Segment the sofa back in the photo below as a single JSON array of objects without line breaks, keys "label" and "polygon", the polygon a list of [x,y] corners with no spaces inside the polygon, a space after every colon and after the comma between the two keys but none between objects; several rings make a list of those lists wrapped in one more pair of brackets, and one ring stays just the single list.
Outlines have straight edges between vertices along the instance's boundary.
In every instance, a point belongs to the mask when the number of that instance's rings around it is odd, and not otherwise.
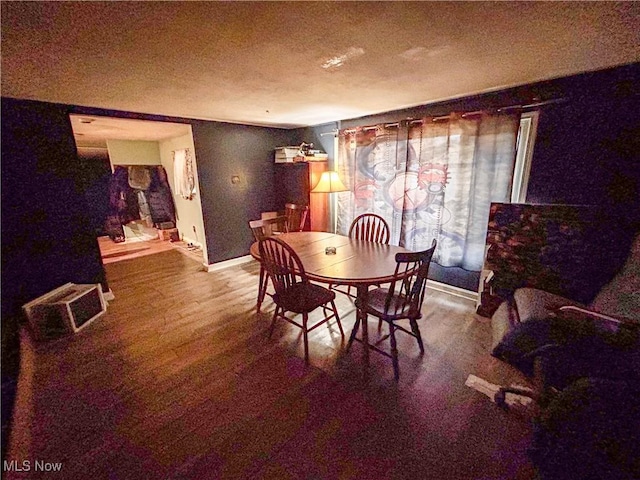
[{"label": "sofa back", "polygon": [[601,313],[616,317],[628,318],[640,321],[640,234],[638,234],[632,244],[626,261],[621,270],[616,274],[612,280],[603,287],[588,307],[594,310]]}]

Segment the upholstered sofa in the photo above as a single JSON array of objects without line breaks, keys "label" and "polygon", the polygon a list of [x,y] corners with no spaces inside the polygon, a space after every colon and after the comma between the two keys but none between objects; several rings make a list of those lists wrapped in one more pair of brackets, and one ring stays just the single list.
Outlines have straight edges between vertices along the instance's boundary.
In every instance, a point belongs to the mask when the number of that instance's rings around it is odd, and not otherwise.
[{"label": "upholstered sofa", "polygon": [[589,304],[585,304],[536,288],[517,288],[512,297],[500,305],[491,318],[493,340],[492,345],[492,353],[501,358],[501,352],[505,338],[519,325],[534,320],[538,321],[550,317],[563,307],[570,306],[600,315],[604,320],[608,317],[625,320],[640,322],[640,235],[637,235],[631,246],[627,260],[619,271],[597,294]]},{"label": "upholstered sofa", "polygon": [[590,303],[583,304],[537,288],[519,288],[509,300],[502,303],[492,316],[493,338],[493,355],[509,363],[532,377],[544,395],[539,397],[542,409],[534,419],[534,433],[529,453],[540,480],[550,480],[606,478],[612,480],[640,478],[640,405],[637,401],[640,396],[640,234],[633,243],[627,260],[615,276],[601,289]]}]

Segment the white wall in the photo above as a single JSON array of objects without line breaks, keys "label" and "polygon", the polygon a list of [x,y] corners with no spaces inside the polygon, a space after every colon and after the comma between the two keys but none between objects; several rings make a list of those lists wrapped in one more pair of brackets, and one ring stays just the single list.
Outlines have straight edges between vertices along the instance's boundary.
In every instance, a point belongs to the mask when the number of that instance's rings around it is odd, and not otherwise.
[{"label": "white wall", "polygon": [[[197,168],[197,162],[192,133],[176,138],[165,140],[159,142],[159,147],[161,162],[166,171],[173,195],[176,208],[177,226],[180,236],[186,242],[201,245],[204,256],[204,263],[208,264],[206,241],[205,237]],[[196,190],[192,200],[186,200],[175,193],[179,190],[175,187],[174,177],[173,154],[174,150],[180,150],[185,148],[189,149],[194,160],[194,170]]]},{"label": "white wall", "polygon": [[[176,226],[182,240],[188,243],[196,244],[202,247],[204,258],[204,263],[208,264],[206,244],[199,188],[197,168],[197,160],[191,132],[190,133],[179,137],[158,142],[152,141],[107,140],[107,146],[112,167],[116,165],[162,165],[166,170],[176,209]],[[193,200],[186,200],[176,194],[173,167],[173,151],[189,148],[194,160],[194,171],[196,186],[196,191]]]},{"label": "white wall", "polygon": [[109,140],[107,140],[107,147],[113,171],[113,165],[161,165],[161,160],[158,142],[154,141]]}]

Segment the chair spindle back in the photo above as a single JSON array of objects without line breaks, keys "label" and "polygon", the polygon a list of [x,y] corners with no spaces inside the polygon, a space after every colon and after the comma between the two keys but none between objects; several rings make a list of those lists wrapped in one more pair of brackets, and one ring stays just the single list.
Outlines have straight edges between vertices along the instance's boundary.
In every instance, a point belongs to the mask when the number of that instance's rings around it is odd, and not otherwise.
[{"label": "chair spindle back", "polygon": [[425,251],[417,252],[397,253],[395,259],[397,263],[394,275],[395,279],[390,285],[385,302],[385,315],[402,315],[409,318],[420,318],[420,312],[424,299],[429,266],[437,245],[435,238],[431,247]]},{"label": "chair spindle back", "polygon": [[294,250],[288,245],[282,241],[274,237],[267,237],[260,241],[259,246],[261,262],[270,277],[271,277],[276,293],[281,293],[294,284],[299,283],[308,283],[308,279],[305,272],[302,262]]},{"label": "chair spindle back", "polygon": [[300,205],[289,203],[285,204],[285,215],[287,223],[287,231],[291,232],[302,231],[309,211],[309,205]]},{"label": "chair spindle back", "polygon": [[364,240],[377,243],[388,244],[390,240],[390,230],[388,225],[382,217],[376,214],[370,213],[365,213],[355,218],[350,227],[349,234],[349,238]]}]

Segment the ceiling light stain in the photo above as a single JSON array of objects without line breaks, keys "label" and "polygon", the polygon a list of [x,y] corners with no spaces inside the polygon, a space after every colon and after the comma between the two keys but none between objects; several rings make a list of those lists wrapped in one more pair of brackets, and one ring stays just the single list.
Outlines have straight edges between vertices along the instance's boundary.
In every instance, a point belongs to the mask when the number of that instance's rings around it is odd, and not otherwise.
[{"label": "ceiling light stain", "polygon": [[420,46],[411,48],[397,55],[405,60],[414,61],[423,59],[427,57],[433,58],[434,57],[439,56],[449,51],[451,47],[445,44],[443,45],[439,45],[427,48]]},{"label": "ceiling light stain", "polygon": [[426,53],[428,57],[435,57],[446,53],[451,49],[451,45],[448,45],[444,44],[446,45],[441,45],[432,47],[428,49]]},{"label": "ceiling light stain", "polygon": [[365,52],[363,48],[357,47],[350,47],[345,53],[335,56],[325,61],[321,66],[325,69],[332,69],[337,68],[341,66],[348,60],[364,55]]},{"label": "ceiling light stain", "polygon": [[399,54],[400,57],[406,60],[418,60],[424,57],[426,53],[427,49],[421,46],[419,47],[415,47],[407,50]]}]

